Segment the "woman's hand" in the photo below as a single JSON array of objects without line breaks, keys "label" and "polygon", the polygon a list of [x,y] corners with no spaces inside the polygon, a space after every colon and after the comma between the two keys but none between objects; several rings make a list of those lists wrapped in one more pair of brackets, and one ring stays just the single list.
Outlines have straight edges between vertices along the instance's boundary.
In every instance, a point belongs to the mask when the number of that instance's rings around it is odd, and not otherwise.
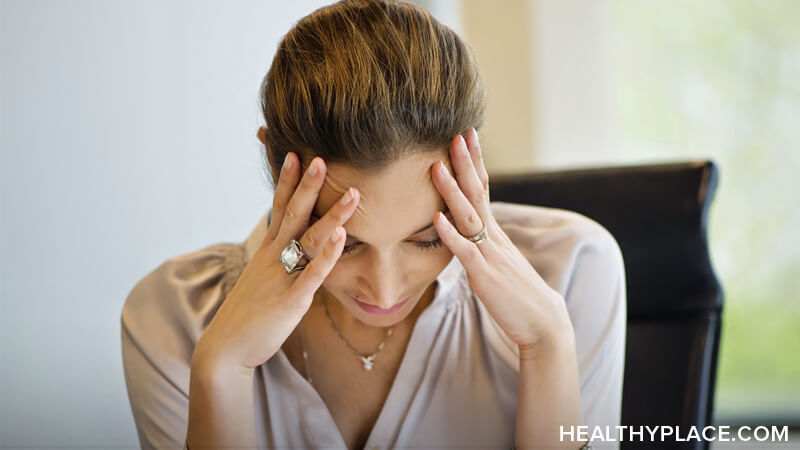
[{"label": "woman's hand", "polygon": [[[493,216],[490,208],[488,175],[484,166],[477,135],[474,129],[469,129],[466,140],[459,134],[450,145],[450,160],[455,172],[455,179],[440,160],[432,165],[434,184],[444,199],[455,222],[455,226],[441,213],[437,213],[434,219],[435,226],[442,240],[459,259],[466,271],[470,285],[497,323],[519,347],[523,358],[528,353],[534,353],[540,343],[552,343],[572,336],[572,328],[563,297],[545,282],[500,227]],[[487,227],[488,237],[478,245],[466,237],[476,236],[481,230],[483,224]]]},{"label": "woman's hand", "polygon": [[[192,358],[193,365],[199,359],[216,367],[220,364],[247,372],[262,364],[276,353],[309,309],[315,292],[326,278],[341,254],[345,242],[343,225],[349,218],[359,203],[359,192],[354,188],[348,189],[334,206],[309,228],[310,217],[325,178],[326,166],[320,157],[313,158],[301,180],[300,164],[295,153],[289,153],[280,173],[274,197],[271,218],[264,240],[247,265],[201,337]],[[282,251],[292,238],[298,240],[306,253],[312,260],[304,269],[288,274],[279,258]]]}]

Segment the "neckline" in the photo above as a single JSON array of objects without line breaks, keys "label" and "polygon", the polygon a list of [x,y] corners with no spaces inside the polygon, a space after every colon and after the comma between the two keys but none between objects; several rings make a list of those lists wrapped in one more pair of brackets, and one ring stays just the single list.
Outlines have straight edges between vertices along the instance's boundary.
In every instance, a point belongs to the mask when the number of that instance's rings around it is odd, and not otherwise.
[{"label": "neckline", "polygon": [[[412,329],[406,349],[386,399],[371,430],[364,447],[374,448],[378,442],[392,442],[405,424],[405,410],[411,405],[427,366],[423,361],[429,357],[432,348],[430,344],[434,341],[446,314],[455,310],[449,306],[458,300],[458,296],[450,294],[464,277],[464,269],[455,254],[449,263],[439,274],[436,279],[437,283],[432,301],[421,313]],[[262,367],[262,377],[268,364],[278,364],[294,378],[292,384],[301,386],[313,397],[315,404],[304,407],[303,421],[309,422],[308,414],[321,415],[328,423],[330,430],[326,435],[335,437],[337,447],[347,448],[345,441],[328,408],[317,391],[308,381],[291,363],[281,345],[276,354],[278,358],[270,358]],[[242,244],[243,267],[249,262],[264,240],[272,211],[271,207],[260,218],[250,234]],[[318,428],[306,423],[306,433],[314,433]],[[403,408],[395,407],[400,401],[404,404]]]},{"label": "neckline", "polygon": [[[367,439],[365,448],[373,448],[379,442],[388,442],[394,439],[405,419],[404,410],[397,415],[398,409],[388,407],[402,401],[409,403],[413,401],[414,393],[424,374],[425,365],[420,362],[426,360],[432,350],[430,345],[438,331],[438,326],[443,320],[446,313],[452,309],[447,307],[457,299],[450,293],[457,283],[462,267],[455,255],[450,262],[436,278],[437,283],[431,303],[421,312],[412,329],[407,346],[387,396]],[[347,448],[345,441],[328,407],[314,386],[292,365],[282,347],[277,352],[277,362],[290,373],[294,384],[300,384],[313,398],[315,411],[323,416],[338,441],[335,445]],[[314,427],[309,426],[310,433],[314,433]],[[398,417],[389,417],[393,412]],[[267,361],[268,365],[274,358]]]}]

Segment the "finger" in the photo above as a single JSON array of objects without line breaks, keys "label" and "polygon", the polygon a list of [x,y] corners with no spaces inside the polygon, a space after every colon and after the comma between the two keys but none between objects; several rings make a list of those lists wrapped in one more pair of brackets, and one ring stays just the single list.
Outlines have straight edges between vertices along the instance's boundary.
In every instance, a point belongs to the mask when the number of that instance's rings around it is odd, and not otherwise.
[{"label": "finger", "polygon": [[481,251],[480,246],[470,241],[460,234],[449,220],[439,211],[434,218],[434,225],[440,237],[445,244],[456,256],[468,272],[473,273],[482,273],[486,270],[487,264],[486,260]]},{"label": "finger", "polygon": [[450,149],[450,157],[454,170],[454,176],[464,194],[483,220],[488,220],[489,212],[488,198],[476,170],[473,164],[472,157],[467,147],[465,139],[459,134]]},{"label": "finger", "polygon": [[308,226],[310,215],[318,198],[320,190],[323,184],[325,173],[325,166],[322,159],[318,157],[314,157],[311,162],[287,204],[280,228],[276,239],[282,243],[287,242],[292,239],[297,239],[305,230]]},{"label": "finger", "polygon": [[357,189],[350,187],[342,196],[324,215],[306,230],[300,240],[301,245],[305,252],[309,257],[313,258],[320,252],[333,231],[339,226],[343,225],[351,216],[358,204],[359,194]]},{"label": "finger", "polygon": [[477,234],[482,230],[484,223],[479,215],[473,206],[465,196],[458,184],[441,161],[437,161],[434,165],[434,184],[442,196],[450,211],[454,219],[458,232],[466,236],[473,236]]},{"label": "finger", "polygon": [[343,249],[345,240],[344,238],[345,232],[343,227],[337,226],[325,243],[319,255],[315,258],[303,269],[293,285],[291,289],[296,290],[301,297],[311,297],[319,288],[334,266],[340,255]]},{"label": "finger", "polygon": [[281,170],[273,198],[273,205],[270,220],[264,240],[265,244],[273,241],[277,235],[280,228],[287,204],[298,183],[300,171],[295,155],[290,151],[286,156]]},{"label": "finger", "polygon": [[486,193],[488,199],[489,197],[489,178],[482,156],[482,151],[480,146],[477,132],[474,128],[470,128],[465,139],[472,161],[477,173],[482,186]]}]

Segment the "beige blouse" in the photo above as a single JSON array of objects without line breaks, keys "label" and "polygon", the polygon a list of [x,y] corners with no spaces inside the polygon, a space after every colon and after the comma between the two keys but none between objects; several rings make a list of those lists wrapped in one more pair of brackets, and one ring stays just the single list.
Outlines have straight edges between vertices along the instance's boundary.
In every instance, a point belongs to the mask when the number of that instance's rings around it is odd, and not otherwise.
[{"label": "beige blouse", "polygon": [[[461,263],[456,258],[440,273],[433,301],[419,316],[385,403],[370,434],[366,448],[511,448],[514,439],[519,369],[518,349],[500,328],[470,288]],[[121,313],[122,350],[126,385],[142,448],[183,448],[188,422],[190,362],[194,346],[265,235],[268,211],[243,243],[220,243],[168,259],[138,282],[127,297]],[[580,382],[581,407],[587,427],[620,425],[626,325],[626,298],[623,260],[617,242],[605,228],[581,214],[561,209],[493,202],[492,209],[499,224],[544,280],[564,297],[575,332]],[[257,369],[254,391],[260,448],[347,448],[321,396],[291,364],[282,349]],[[598,443],[595,448],[618,448],[618,443]]]}]

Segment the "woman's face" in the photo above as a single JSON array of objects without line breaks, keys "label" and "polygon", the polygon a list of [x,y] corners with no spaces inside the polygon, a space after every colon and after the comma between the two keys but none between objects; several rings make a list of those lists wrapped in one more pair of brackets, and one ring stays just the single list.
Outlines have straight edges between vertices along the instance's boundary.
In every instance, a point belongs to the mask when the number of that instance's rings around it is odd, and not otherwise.
[{"label": "woman's face", "polygon": [[[400,322],[409,314],[438,275],[451,261],[453,254],[440,240],[432,222],[436,211],[446,211],[446,205],[431,180],[431,165],[441,159],[452,173],[447,151],[416,153],[397,161],[381,171],[369,172],[338,164],[328,164],[326,178],[311,218],[312,223],[324,214],[350,186],[359,189],[360,199],[357,209],[344,225],[347,237],[342,255],[322,285],[326,291],[340,302],[347,311],[364,324],[376,327],[388,327]],[[450,212],[444,214],[452,221]]]}]

